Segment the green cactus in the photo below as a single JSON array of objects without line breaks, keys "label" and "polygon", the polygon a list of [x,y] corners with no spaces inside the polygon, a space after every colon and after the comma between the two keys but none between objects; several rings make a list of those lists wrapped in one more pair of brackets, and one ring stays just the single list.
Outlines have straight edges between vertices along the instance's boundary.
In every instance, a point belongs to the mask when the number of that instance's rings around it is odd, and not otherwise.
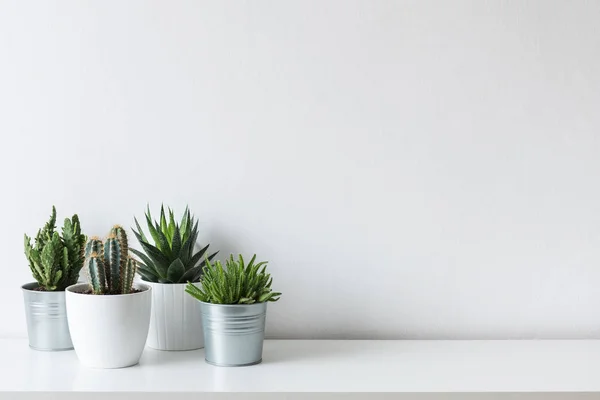
[{"label": "green cactus", "polygon": [[126,232],[119,226],[114,226],[104,243],[96,237],[91,238],[86,247],[85,254],[85,267],[88,273],[92,294],[127,294],[132,292],[133,282],[133,278],[137,269],[137,262],[129,256],[128,252],[127,237]]},{"label": "green cactus", "polygon": [[86,258],[85,262],[85,266],[89,277],[91,289],[93,294],[105,294],[106,290],[105,267],[102,255],[94,251]]},{"label": "green cactus", "polygon": [[47,291],[64,291],[67,286],[77,283],[80,271],[83,266],[84,256],[84,247],[87,237],[82,234],[78,215],[73,215],[72,219],[66,218],[62,229],[62,237],[56,230],[56,210],[53,205],[50,219],[43,228],[39,230],[36,236],[34,245],[31,244],[31,238],[25,235],[24,242],[25,254],[29,262],[30,268],[34,278],[38,283],[41,289]]},{"label": "green cactus", "polygon": [[84,257],[87,258],[94,252],[98,254],[102,254],[104,253],[102,240],[97,236],[94,236],[90,238],[85,247]]}]

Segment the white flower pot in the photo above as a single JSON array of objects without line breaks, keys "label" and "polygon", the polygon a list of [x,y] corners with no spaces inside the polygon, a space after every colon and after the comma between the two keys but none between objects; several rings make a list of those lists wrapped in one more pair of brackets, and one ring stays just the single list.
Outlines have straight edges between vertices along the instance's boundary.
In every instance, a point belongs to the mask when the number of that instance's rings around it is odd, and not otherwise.
[{"label": "white flower pot", "polygon": [[204,347],[204,341],[200,303],[191,296],[185,292],[186,283],[170,284],[143,282],[152,288],[152,309],[147,344],[150,348],[161,350],[192,350]]},{"label": "white flower pot", "polygon": [[86,366],[94,368],[119,368],[131,366],[138,363],[144,348],[148,332],[151,307],[151,287],[139,283],[133,286],[141,292],[121,295],[103,295],[81,294],[90,286],[86,284],[78,284],[67,287],[66,292],[66,303],[69,328],[75,351],[81,363]]}]

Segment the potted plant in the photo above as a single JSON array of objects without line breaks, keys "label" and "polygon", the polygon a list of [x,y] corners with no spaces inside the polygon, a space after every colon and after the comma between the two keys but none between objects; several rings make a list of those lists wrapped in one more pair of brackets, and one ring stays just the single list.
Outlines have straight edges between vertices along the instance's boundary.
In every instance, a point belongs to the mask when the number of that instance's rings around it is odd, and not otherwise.
[{"label": "potted plant", "polygon": [[24,244],[25,252],[31,271],[36,282],[29,283],[22,285],[26,315],[29,343],[30,347],[37,350],[68,350],[73,348],[68,326],[65,304],[65,289],[78,281],[79,273],[83,265],[83,249],[85,245],[86,236],[82,234],[78,215],[73,215],[72,219],[66,218],[62,230],[62,237],[56,230],[56,210],[53,205],[50,220],[37,233],[34,245],[26,234]]},{"label": "potted plant", "polygon": [[128,246],[126,233],[122,227],[114,226],[104,243],[97,237],[91,238],[86,245],[84,267],[89,277],[89,283],[73,285],[67,288],[66,303],[70,330],[75,352],[83,365],[96,368],[121,368],[137,364],[144,349],[149,325],[151,306],[151,287],[141,284],[133,285],[137,262],[128,255]]},{"label": "potted plant", "polygon": [[267,302],[277,301],[282,293],[272,291],[271,287],[272,279],[266,271],[266,261],[255,263],[256,254],[246,266],[241,254],[236,262],[231,254],[224,269],[219,260],[212,264],[207,260],[200,288],[190,283],[186,288],[187,293],[200,301],[205,343],[205,358],[207,363],[219,366],[244,366],[257,364],[262,361],[262,354],[267,306]]},{"label": "potted plant", "polygon": [[[152,288],[152,311],[147,346],[160,350],[190,350],[202,348],[204,345],[199,304],[184,293],[187,281],[197,284],[202,274],[202,269],[205,264],[204,257],[208,249],[209,244],[195,252],[195,247],[198,235],[198,222],[186,208],[180,223],[175,222],[175,216],[172,210],[168,209],[168,222],[164,209],[161,205],[160,222],[153,221],[149,208],[145,214],[146,221],[153,244],[149,241],[135,218],[137,230],[133,230],[144,252],[133,249],[130,250],[141,259],[137,272],[145,283]],[[207,257],[210,261],[217,253],[214,253]]]}]

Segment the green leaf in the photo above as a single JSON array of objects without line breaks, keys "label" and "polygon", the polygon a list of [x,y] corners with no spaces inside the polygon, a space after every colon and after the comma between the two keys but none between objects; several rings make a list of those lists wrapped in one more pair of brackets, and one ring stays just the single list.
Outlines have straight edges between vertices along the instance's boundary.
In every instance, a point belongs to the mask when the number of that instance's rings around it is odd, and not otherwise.
[{"label": "green leaf", "polygon": [[173,231],[171,246],[173,247],[171,249],[172,253],[172,257],[176,258],[180,258],[180,253],[182,246],[181,238],[180,233],[180,229],[178,225],[176,225]]},{"label": "green leaf", "polygon": [[181,278],[184,274],[185,272],[185,268],[183,264],[180,259],[176,259],[176,260],[172,262],[168,268],[167,275],[167,279],[172,282],[179,282]]},{"label": "green leaf", "polygon": [[175,223],[173,210],[169,207],[168,209],[169,215],[168,234],[167,236],[171,244],[173,237],[176,226],[176,223]]},{"label": "green leaf", "polygon": [[144,281],[153,282],[155,283],[159,281],[158,280],[155,274],[151,273],[148,269],[143,268],[142,269],[140,264],[138,264],[138,267],[136,271]]},{"label": "green leaf", "polygon": [[134,217],[134,220],[138,231],[141,238],[144,242],[148,242],[148,241],[142,229],[139,224],[138,220]]},{"label": "green leaf", "polygon": [[[164,256],[157,248],[147,243],[139,242],[146,254],[152,261],[154,267],[157,271],[161,277],[166,277],[167,269],[170,264],[169,259]],[[136,252],[135,254],[139,256]]]},{"label": "green leaf", "polygon": [[160,230],[166,238],[168,234],[168,226],[165,214],[164,205],[161,205],[160,224]]},{"label": "green leaf", "polygon": [[[151,217],[149,206],[148,207],[147,211],[145,215],[148,228],[151,235],[154,241],[156,246],[160,249],[160,242],[157,230],[156,229],[153,224]],[[148,241],[144,241],[144,242],[149,243]]]},{"label": "green leaf", "polygon": [[202,271],[203,275],[201,280],[203,291],[205,295],[206,301],[217,304],[251,304],[269,301],[277,301],[282,293],[276,292],[272,292],[270,288],[272,281],[270,274],[266,273],[266,262],[255,263],[256,258],[254,255],[249,264],[245,265],[243,256],[239,255],[236,260],[232,254],[225,262],[225,268],[220,261],[213,262],[208,258],[205,259],[205,265]]},{"label": "green leaf", "polygon": [[184,275],[179,279],[178,283],[191,281],[192,282],[198,282],[199,279],[196,279],[197,275],[201,274],[202,270],[202,266],[198,265],[200,266],[197,266],[187,270]]},{"label": "green leaf", "polygon": [[190,232],[192,227],[190,222],[191,218],[190,213],[188,206],[186,206],[186,208],[183,214],[182,219],[180,224],[181,228],[182,236],[182,242],[185,243],[189,237],[190,236]]},{"label": "green leaf", "polygon": [[160,246],[158,247],[165,257],[171,261],[173,260],[172,255],[170,244],[167,238],[164,233],[160,230],[159,230],[157,225],[156,228]]},{"label": "green leaf", "polygon": [[154,263],[147,255],[142,252],[136,249],[130,248],[129,250],[143,261],[142,265],[146,265],[147,266],[149,271],[153,273],[154,275],[158,275],[158,271],[155,268]]},{"label": "green leaf", "polygon": [[[203,257],[209,246],[210,245],[206,245],[206,246],[197,252],[191,259],[188,264],[188,265],[193,266],[195,266]],[[218,251],[208,257],[209,260],[212,260],[214,257],[218,252]]]}]

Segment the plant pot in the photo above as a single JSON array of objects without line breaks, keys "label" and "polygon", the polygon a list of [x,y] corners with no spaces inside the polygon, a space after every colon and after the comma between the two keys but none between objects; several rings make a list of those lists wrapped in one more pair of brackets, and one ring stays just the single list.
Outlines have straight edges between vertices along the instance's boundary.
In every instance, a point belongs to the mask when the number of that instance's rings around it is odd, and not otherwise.
[{"label": "plant pot", "polygon": [[246,366],[260,363],[262,359],[267,303],[261,303],[249,305],[225,305],[200,302],[205,344],[205,358],[207,363],[219,366]]},{"label": "plant pot", "polygon": [[149,326],[151,306],[151,287],[141,284],[135,284],[134,288],[141,292],[119,295],[94,295],[81,293],[89,288],[89,284],[78,284],[67,287],[66,292],[66,302],[69,325],[75,351],[81,363],[86,366],[94,368],[121,368],[131,366],[138,363],[145,345]]},{"label": "plant pot", "polygon": [[34,291],[40,285],[36,282],[22,285],[29,341],[29,346],[36,350],[53,351],[72,350],[73,346],[68,326],[64,291],[52,292]]},{"label": "plant pot", "polygon": [[150,328],[147,343],[150,348],[161,350],[191,350],[203,348],[204,344],[200,306],[199,302],[185,292],[186,284],[170,284],[143,282],[152,288],[152,310],[150,320]]}]

